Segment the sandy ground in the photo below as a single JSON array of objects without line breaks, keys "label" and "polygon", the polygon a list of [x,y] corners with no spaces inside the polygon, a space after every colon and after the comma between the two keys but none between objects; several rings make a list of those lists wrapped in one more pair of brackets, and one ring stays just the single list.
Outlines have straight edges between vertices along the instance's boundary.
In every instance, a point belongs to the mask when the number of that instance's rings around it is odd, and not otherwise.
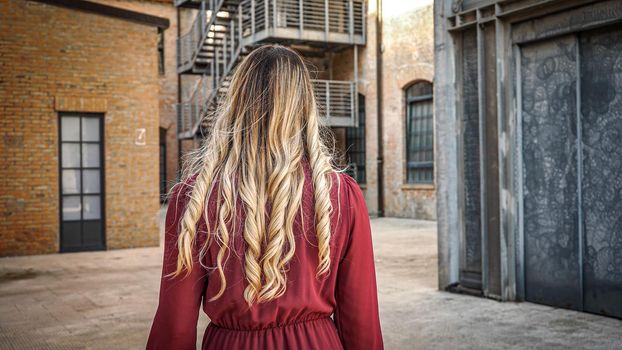
[{"label": "sandy ground", "polygon": [[[436,285],[437,271],[435,222],[383,218],[372,220],[378,281],[381,318],[386,349],[622,349],[622,321],[614,319],[527,303],[506,303],[437,291]],[[157,302],[162,255],[160,247],[99,252],[63,254],[0,259],[0,349],[140,349],[144,347]],[[198,327],[200,337],[208,321],[202,314]]]}]

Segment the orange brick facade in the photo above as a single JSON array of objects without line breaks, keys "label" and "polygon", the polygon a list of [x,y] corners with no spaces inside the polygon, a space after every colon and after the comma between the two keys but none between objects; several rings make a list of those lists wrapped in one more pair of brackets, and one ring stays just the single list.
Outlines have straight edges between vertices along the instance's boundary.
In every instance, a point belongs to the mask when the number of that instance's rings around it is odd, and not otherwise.
[{"label": "orange brick facade", "polygon": [[[2,136],[0,149],[0,256],[59,252],[60,199],[59,188],[59,112],[97,112],[103,115],[105,233],[107,249],[158,245],[159,181],[158,167],[159,93],[160,89],[157,54],[157,28],[124,20],[29,1],[11,0],[0,2],[0,129]],[[145,133],[144,143],[137,139],[143,129]]]},{"label": "orange brick facade", "polygon": [[[169,19],[170,23],[170,27],[164,31],[164,40],[163,44],[164,56],[164,70],[163,74],[158,74],[159,90],[159,100],[158,104],[159,112],[159,120],[160,128],[165,129],[166,157],[166,176],[167,190],[171,188],[177,178],[178,169],[179,165],[177,131],[177,121],[175,105],[177,102],[178,84],[176,48],[177,30],[177,11],[173,4],[173,0],[89,0],[107,5],[139,12],[151,15]],[[156,53],[155,48],[152,52]]]}]

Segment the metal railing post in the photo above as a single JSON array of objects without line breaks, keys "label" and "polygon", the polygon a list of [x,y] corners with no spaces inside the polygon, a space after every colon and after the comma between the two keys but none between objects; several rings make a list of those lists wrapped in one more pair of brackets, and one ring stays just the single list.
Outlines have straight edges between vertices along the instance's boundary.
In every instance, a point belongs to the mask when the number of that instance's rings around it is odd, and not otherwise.
[{"label": "metal railing post", "polygon": [[215,76],[215,68],[214,59],[210,60],[210,75],[212,82],[212,90],[215,89],[216,85]]},{"label": "metal railing post", "polygon": [[299,34],[302,38],[302,33],[304,29],[304,22],[303,18],[304,14],[303,5],[303,0],[299,0],[299,28],[300,34]]},{"label": "metal railing post", "polygon": [[215,45],[214,52],[215,56],[216,74],[216,81],[215,88],[218,89],[219,78],[220,72],[219,51],[217,45],[216,47]]},{"label": "metal railing post", "polygon": [[329,13],[328,8],[329,10],[328,1],[329,0],[324,0],[324,10],[325,34],[325,40],[328,41],[329,25]]},{"label": "metal railing post", "polygon": [[251,39],[253,43],[255,40],[255,26],[256,28],[255,19],[255,0],[251,0]]},{"label": "metal railing post", "polygon": [[230,42],[230,57],[234,58],[233,57],[234,55],[234,51],[235,35],[234,22],[232,21],[230,21],[230,34],[231,38]]},{"label": "metal railing post", "polygon": [[278,18],[277,4],[276,0],[273,0],[273,11],[272,15],[273,21],[273,28],[277,28],[278,24]]},{"label": "metal railing post", "polygon": [[223,39],[223,75],[227,74],[226,73],[227,62],[228,58],[227,53],[227,48],[228,38],[225,30],[225,33]]},{"label": "metal railing post", "polygon": [[366,4],[364,1],[361,5],[362,7],[361,16],[362,28],[363,42],[366,42]]},{"label": "metal railing post", "polygon": [[325,81],[326,97],[325,112],[325,116],[327,123],[327,125],[330,125],[330,109],[331,111],[330,103],[331,105],[330,96],[330,84],[328,80]]},{"label": "metal railing post", "polygon": [[242,6],[241,3],[238,7],[238,36],[239,38],[238,45],[241,47],[243,32],[243,17]]},{"label": "metal railing post", "polygon": [[269,28],[269,0],[263,0],[264,2],[265,11],[264,15],[265,29],[268,30]]},{"label": "metal railing post", "polygon": [[206,3],[207,2],[203,1],[201,3],[201,7],[199,15],[200,25],[200,33],[201,33],[200,37],[203,38],[204,34],[205,34],[207,22],[206,13]]},{"label": "metal railing post", "polygon": [[354,30],[354,24],[353,5],[353,1],[351,0],[349,0],[348,4],[349,8],[349,28],[348,28],[350,36],[350,41],[353,42]]},{"label": "metal railing post", "polygon": [[353,121],[354,126],[358,127],[358,46],[354,44],[354,63],[353,61],[354,68],[353,95],[351,99],[354,105],[353,106],[352,115],[354,120]]},{"label": "metal railing post", "polygon": [[177,65],[178,69],[181,65],[182,61],[180,46],[180,38],[178,37],[176,41],[176,43]]}]

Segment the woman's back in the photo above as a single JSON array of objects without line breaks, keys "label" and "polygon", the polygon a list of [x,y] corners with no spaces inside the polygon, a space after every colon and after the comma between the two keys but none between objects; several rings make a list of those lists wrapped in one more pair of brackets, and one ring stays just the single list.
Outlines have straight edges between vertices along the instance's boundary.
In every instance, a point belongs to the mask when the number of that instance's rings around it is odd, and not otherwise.
[{"label": "woman's back", "polygon": [[[160,303],[149,338],[148,349],[171,349],[194,348],[198,310],[203,301],[203,309],[211,321],[203,337],[203,349],[382,349],[382,338],[378,316],[376,286],[369,220],[365,203],[360,189],[354,180],[346,175],[334,175],[340,177],[340,185],[332,188],[331,198],[337,209],[331,220],[334,230],[331,254],[332,270],[325,278],[316,279],[317,245],[313,224],[314,210],[311,181],[305,181],[301,215],[295,219],[296,253],[289,266],[287,290],[282,297],[266,303],[256,304],[249,308],[243,297],[245,284],[243,258],[244,254],[244,242],[240,234],[241,227],[235,229],[233,242],[230,246],[232,251],[224,269],[228,283],[225,294],[215,301],[206,301],[219,290],[219,281],[212,272],[201,268],[194,269],[190,276],[179,281],[162,278]],[[183,185],[178,185],[178,189],[171,198],[167,214],[163,276],[174,271],[177,263],[177,225],[184,207],[186,194]],[[214,266],[218,247],[212,244],[205,258],[207,266]],[[199,224],[200,232],[206,232],[203,219]],[[212,202],[208,210],[213,216],[213,206]],[[335,321],[329,319],[334,312]],[[305,178],[310,176],[308,169]]]},{"label": "woman's back", "polygon": [[383,348],[378,313],[376,285],[369,218],[362,192],[353,179],[334,170],[320,139],[315,103],[307,70],[299,56],[288,49],[272,46],[258,49],[249,55],[234,76],[227,103],[230,107],[217,118],[214,134],[207,142],[194,173],[173,189],[166,218],[164,259],[159,304],[147,345],[147,349],[194,349],[196,341],[198,312],[202,305],[211,322],[204,334],[202,349],[379,349]]}]

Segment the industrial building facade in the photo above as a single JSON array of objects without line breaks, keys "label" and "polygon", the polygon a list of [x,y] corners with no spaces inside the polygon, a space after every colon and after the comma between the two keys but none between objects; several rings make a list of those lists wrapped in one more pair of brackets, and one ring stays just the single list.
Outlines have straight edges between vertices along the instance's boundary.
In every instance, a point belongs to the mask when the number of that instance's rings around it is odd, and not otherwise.
[{"label": "industrial building facade", "polygon": [[495,299],[528,301],[622,318],[622,159],[620,152],[622,141],[622,3],[618,1],[460,1],[442,0],[435,3],[436,74],[435,97],[439,254],[439,288],[471,292]]},{"label": "industrial building facade", "polygon": [[0,104],[2,140],[0,198],[0,256],[37,254],[159,245],[159,204],[179,175],[180,155],[197,146],[210,125],[200,123],[198,117],[213,110],[236,63],[259,44],[275,42],[295,48],[310,62],[323,119],[335,135],[338,158],[363,188],[371,215],[377,215],[432,219],[436,217],[432,98],[433,74],[432,8],[429,1],[406,6],[397,0],[224,1],[118,0],[67,1],[59,0],[7,1],[0,3]]},{"label": "industrial building facade", "polygon": [[175,5],[180,9],[181,27],[178,43],[178,69],[182,89],[178,109],[179,136],[184,149],[195,147],[210,129],[210,117],[227,88],[231,73],[246,54],[261,44],[278,43],[294,48],[310,62],[321,113],[325,124],[331,128],[335,136],[337,153],[341,163],[359,183],[365,194],[370,214],[433,220],[436,216],[434,168],[433,115],[433,19],[431,2],[425,1],[408,4],[395,0],[374,1],[354,0],[282,0],[210,1],[176,0]]},{"label": "industrial building facade", "polygon": [[[0,147],[0,256],[21,255],[148,246],[157,246],[159,242],[159,220],[161,183],[173,183],[177,170],[175,115],[176,81],[174,43],[177,31],[168,29],[176,12],[172,4],[159,1],[32,1],[10,0],[0,2],[0,129],[2,136]],[[163,145],[170,154],[158,156]],[[165,141],[159,140],[163,129]],[[162,178],[164,173],[173,178]]]}]

